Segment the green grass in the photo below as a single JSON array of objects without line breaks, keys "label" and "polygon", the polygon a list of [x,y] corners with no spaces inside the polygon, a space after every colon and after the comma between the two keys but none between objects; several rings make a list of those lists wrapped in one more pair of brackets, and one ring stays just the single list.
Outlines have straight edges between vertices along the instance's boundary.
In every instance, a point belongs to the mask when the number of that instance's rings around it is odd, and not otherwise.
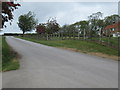
[{"label": "green grass", "polygon": [[[113,45],[117,47],[118,47],[118,37],[112,37],[109,39],[108,37],[105,37],[101,38],[102,41],[107,43],[108,42]],[[99,38],[91,38],[94,40],[98,40],[99,42]]]},{"label": "green grass", "polygon": [[2,71],[7,71],[14,70],[18,69],[20,65],[19,66],[19,61],[17,60],[17,56],[16,52],[15,52],[10,48],[5,39],[5,37],[3,37],[2,40]]},{"label": "green grass", "polygon": [[110,48],[106,46],[101,45],[94,42],[90,42],[77,40],[47,40],[49,41],[45,40],[39,40],[31,38],[21,37],[18,38],[24,39],[38,43],[39,43],[50,46],[57,47],[72,48],[78,50],[79,50],[85,53],[92,52],[97,52],[109,55],[113,55],[118,56],[118,51],[112,48]]},{"label": "green grass", "polygon": [[[110,43],[112,43],[112,44],[117,46],[118,44],[118,37],[113,37],[110,39]],[[109,39],[103,38],[103,41],[107,42],[108,40]]]}]

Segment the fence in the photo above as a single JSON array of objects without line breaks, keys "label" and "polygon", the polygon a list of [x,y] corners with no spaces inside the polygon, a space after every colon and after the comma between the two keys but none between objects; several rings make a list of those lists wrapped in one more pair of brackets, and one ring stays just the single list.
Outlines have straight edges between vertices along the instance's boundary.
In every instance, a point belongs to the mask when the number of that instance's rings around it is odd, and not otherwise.
[{"label": "fence", "polygon": [[23,36],[25,37],[39,40],[78,40],[82,41],[91,42],[97,43],[108,47],[113,48],[120,51],[120,46],[119,41],[120,43],[120,38],[118,37],[104,37],[94,36],[90,38],[88,37],[79,36],[75,35],[74,36],[72,35],[67,35],[63,34],[65,35],[59,34],[31,34],[27,35],[27,34]]}]

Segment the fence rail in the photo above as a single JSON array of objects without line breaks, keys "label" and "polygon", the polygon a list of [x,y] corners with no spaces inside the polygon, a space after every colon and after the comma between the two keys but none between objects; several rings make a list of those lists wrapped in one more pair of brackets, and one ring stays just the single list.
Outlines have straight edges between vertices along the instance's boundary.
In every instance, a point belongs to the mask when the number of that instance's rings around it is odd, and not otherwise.
[{"label": "fence rail", "polygon": [[24,37],[33,38],[33,39],[42,40],[48,40],[46,39],[51,40],[77,40],[91,42],[97,43],[102,45],[105,46],[112,48],[113,48],[120,51],[120,46],[119,41],[120,43],[120,37],[101,37],[103,38],[99,37],[90,37],[92,38],[84,37],[86,38],[82,37],[74,36],[75,37],[70,36],[72,37],[67,36],[57,35],[53,35],[51,34],[47,36],[46,34],[42,35],[38,34],[32,34],[34,35],[30,34],[32,35],[24,35]]}]

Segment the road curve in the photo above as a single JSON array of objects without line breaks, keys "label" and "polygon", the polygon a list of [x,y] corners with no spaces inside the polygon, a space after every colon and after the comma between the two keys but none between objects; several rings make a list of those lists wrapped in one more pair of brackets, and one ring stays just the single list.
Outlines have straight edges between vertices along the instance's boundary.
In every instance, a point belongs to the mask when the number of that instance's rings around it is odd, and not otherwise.
[{"label": "road curve", "polygon": [[98,57],[75,52],[47,46],[39,44],[24,40],[12,37],[7,37],[7,41],[10,46],[21,55],[21,59],[19,60],[21,65],[20,69],[18,70],[6,72],[5,71],[2,75],[2,81],[3,79],[2,86],[4,88],[117,88],[118,86],[118,62],[116,61],[106,59]]}]

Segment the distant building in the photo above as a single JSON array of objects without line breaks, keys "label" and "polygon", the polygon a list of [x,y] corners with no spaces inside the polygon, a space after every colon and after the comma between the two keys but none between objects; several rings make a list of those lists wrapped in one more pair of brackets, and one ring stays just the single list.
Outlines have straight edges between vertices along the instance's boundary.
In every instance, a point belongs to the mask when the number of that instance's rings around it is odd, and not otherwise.
[{"label": "distant building", "polygon": [[108,35],[115,37],[120,37],[120,22],[116,23],[115,23],[111,25],[106,26],[103,31],[103,35],[110,36]]}]

